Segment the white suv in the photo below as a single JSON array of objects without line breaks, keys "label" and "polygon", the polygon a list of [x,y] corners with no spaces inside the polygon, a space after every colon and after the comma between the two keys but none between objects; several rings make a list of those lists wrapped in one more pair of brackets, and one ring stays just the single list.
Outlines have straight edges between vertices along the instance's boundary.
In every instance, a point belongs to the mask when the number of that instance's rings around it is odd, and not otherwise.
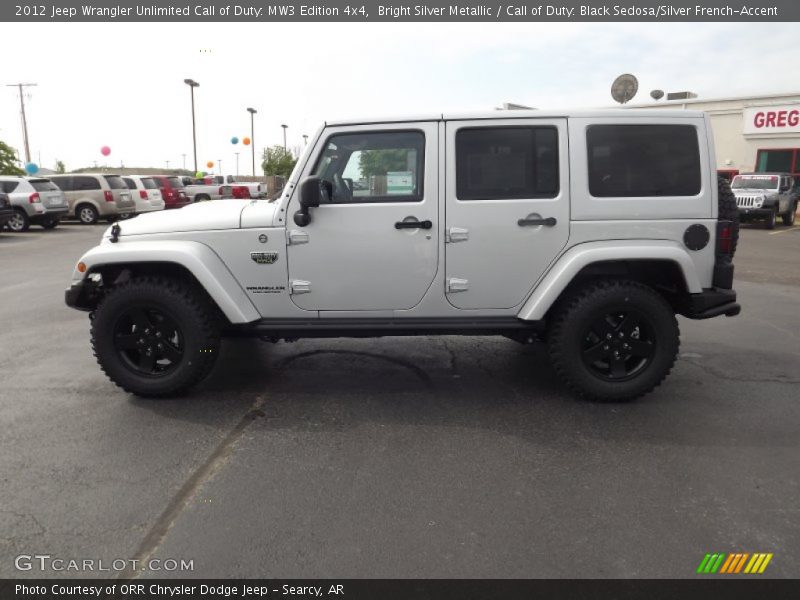
[{"label": "white suv", "polygon": [[44,178],[29,178],[9,176],[0,176],[0,192],[8,193],[14,212],[6,226],[13,232],[23,232],[29,229],[31,224],[41,225],[45,229],[54,229],[67,214],[69,209],[65,195],[51,180]]},{"label": "white suv", "polygon": [[69,306],[92,312],[91,343],[103,371],[122,388],[144,397],[182,393],[209,373],[224,335],[250,335],[273,341],[306,337],[428,335],[501,335],[523,343],[545,341],[554,367],[570,389],[590,399],[620,401],[635,398],[658,386],[673,367],[679,347],[678,313],[693,319],[738,315],[732,262],[738,231],[736,202],[726,181],[718,180],[711,159],[715,155],[708,117],[697,111],[578,111],[530,111],[329,122],[310,140],[281,197],[272,202],[237,200],[213,201],[140,217],[107,229],[100,244],[80,257],[65,295]]},{"label": "white suv", "polygon": [[145,175],[131,175],[121,177],[133,196],[135,204],[135,212],[121,214],[121,218],[128,218],[136,214],[160,210],[164,210],[165,204],[161,192],[153,178]]}]

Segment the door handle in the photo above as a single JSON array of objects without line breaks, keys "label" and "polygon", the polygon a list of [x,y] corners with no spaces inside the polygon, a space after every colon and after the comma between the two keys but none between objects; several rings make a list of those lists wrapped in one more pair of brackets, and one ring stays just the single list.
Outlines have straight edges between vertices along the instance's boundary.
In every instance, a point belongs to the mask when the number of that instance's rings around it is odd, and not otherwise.
[{"label": "door handle", "polygon": [[402,221],[394,223],[394,227],[399,230],[402,229],[432,229],[432,222],[429,220],[425,220],[423,221]]},{"label": "door handle", "polygon": [[552,227],[557,224],[557,219],[553,217],[546,218],[531,218],[519,219],[517,222],[519,226],[542,226]]}]

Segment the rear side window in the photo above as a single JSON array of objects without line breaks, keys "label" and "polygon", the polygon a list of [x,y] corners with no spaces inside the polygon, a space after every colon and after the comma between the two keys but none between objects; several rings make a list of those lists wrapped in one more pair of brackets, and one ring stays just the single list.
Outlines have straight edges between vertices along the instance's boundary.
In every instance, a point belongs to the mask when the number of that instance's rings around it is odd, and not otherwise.
[{"label": "rear side window", "polygon": [[173,176],[172,177],[168,177],[166,178],[172,188],[174,188],[179,189],[184,187],[184,185],[182,181],[179,177]]},{"label": "rear side window", "polygon": [[95,177],[81,176],[74,176],[72,179],[72,190],[79,191],[99,190],[101,189],[99,181]]},{"label": "rear side window", "polygon": [[692,125],[594,125],[587,128],[589,187],[591,195],[597,197],[638,197],[693,196],[699,194],[701,187],[701,173],[697,132]]},{"label": "rear side window", "polygon": [[153,179],[149,178],[143,178],[140,180],[145,189],[157,189],[157,187]]},{"label": "rear side window", "polygon": [[37,192],[60,191],[59,189],[52,181],[44,179],[38,180],[29,180],[30,183]]},{"label": "rear side window", "polygon": [[60,190],[65,191],[72,191],[73,189],[71,176],[67,176],[63,177],[53,177],[52,181]]},{"label": "rear side window", "polygon": [[557,129],[553,127],[495,127],[462,129],[456,133],[456,192],[458,200],[479,200],[545,198],[555,197],[559,191],[558,140]]},{"label": "rear side window", "polygon": [[19,186],[19,182],[15,181],[4,181],[0,183],[0,191],[4,193],[11,193]]},{"label": "rear side window", "polygon": [[121,177],[117,176],[104,176],[110,188],[116,190],[127,190],[128,187]]}]

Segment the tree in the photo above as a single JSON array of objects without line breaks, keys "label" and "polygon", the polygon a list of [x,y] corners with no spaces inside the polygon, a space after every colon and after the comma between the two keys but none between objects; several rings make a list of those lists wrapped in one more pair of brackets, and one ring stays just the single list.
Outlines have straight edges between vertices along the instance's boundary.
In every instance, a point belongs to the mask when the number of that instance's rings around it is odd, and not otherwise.
[{"label": "tree", "polygon": [[276,145],[270,148],[266,148],[263,153],[262,169],[265,175],[273,175],[288,178],[298,160],[292,154],[279,145]]},{"label": "tree", "polygon": [[15,153],[12,148],[2,141],[0,141],[0,175],[24,176],[25,172],[17,166],[18,161]]},{"label": "tree", "polygon": [[365,150],[361,152],[359,161],[362,177],[367,179],[371,176],[385,176],[387,172],[400,171],[408,171],[408,161],[409,149],[374,149],[372,150]]},{"label": "tree", "polygon": [[64,162],[60,160],[56,160],[56,171],[58,174],[62,174],[66,173],[66,170]]}]

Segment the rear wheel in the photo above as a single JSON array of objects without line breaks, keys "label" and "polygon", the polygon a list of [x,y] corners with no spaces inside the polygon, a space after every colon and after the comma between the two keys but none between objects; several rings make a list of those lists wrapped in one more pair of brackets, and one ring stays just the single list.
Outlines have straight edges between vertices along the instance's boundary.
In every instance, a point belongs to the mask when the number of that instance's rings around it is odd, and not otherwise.
[{"label": "rear wheel", "polygon": [[22,209],[15,208],[12,217],[7,223],[9,230],[13,232],[24,232],[28,230],[30,226],[30,220],[26,213]]},{"label": "rear wheel", "polygon": [[76,216],[81,223],[87,225],[95,224],[98,220],[99,215],[97,210],[91,204],[84,204],[76,207]]},{"label": "rear wheel", "polygon": [[586,399],[601,401],[629,401],[649,392],[661,383],[673,366],[677,356],[679,344],[679,329],[673,310],[663,297],[647,286],[631,281],[606,281],[588,285],[568,300],[557,312],[549,329],[548,342],[550,357],[555,370],[570,389]]},{"label": "rear wheel", "polygon": [[783,225],[792,227],[795,223],[796,217],[797,206],[796,202],[790,205],[789,209],[786,213],[782,215],[782,219]]},{"label": "rear wheel", "polygon": [[136,279],[112,289],[93,313],[91,336],[94,353],[102,369],[113,382],[128,392],[145,397],[158,397],[182,394],[206,376],[215,362],[220,343],[219,327],[214,308],[199,290],[182,282],[169,279],[148,277]]},{"label": "rear wheel", "polygon": [[56,228],[60,224],[60,220],[56,218],[50,218],[42,221],[41,226],[46,230],[51,230]]}]

